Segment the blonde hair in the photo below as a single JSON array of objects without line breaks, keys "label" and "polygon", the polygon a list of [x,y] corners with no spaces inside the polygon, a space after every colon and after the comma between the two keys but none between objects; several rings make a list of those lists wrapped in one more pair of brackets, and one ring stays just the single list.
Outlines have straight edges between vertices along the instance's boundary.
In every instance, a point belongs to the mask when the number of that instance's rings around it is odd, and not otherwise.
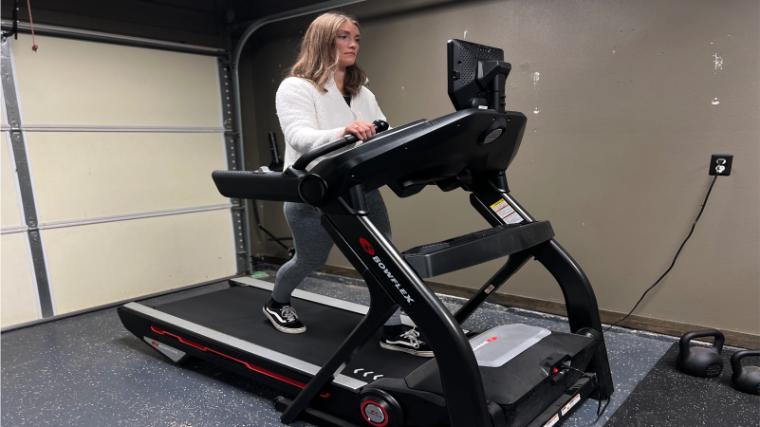
[{"label": "blonde hair", "polygon": [[[358,21],[344,14],[336,12],[328,12],[319,16],[311,22],[302,40],[299,54],[295,63],[291,68],[289,75],[303,78],[312,81],[320,91],[325,91],[325,84],[338,65],[335,42],[339,28],[345,23],[349,22],[359,27]],[[366,73],[356,64],[347,67],[344,82],[344,89],[352,95],[357,95],[362,85],[366,83],[367,79]]]}]

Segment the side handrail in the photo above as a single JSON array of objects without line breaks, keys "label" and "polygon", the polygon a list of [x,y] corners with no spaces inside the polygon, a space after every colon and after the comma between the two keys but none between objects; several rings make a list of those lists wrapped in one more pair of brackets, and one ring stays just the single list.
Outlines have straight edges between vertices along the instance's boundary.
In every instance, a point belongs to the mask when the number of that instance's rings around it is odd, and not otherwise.
[{"label": "side handrail", "polygon": [[[324,145],[308,152],[301,156],[291,167],[293,169],[302,171],[315,159],[329,153],[354,143],[358,141],[358,138],[353,135],[347,135],[342,138]],[[382,132],[388,129],[388,123],[382,120],[376,120],[372,123],[375,125],[376,132]]]},{"label": "side handrail", "polygon": [[[212,172],[212,178],[219,192],[226,197],[234,198],[278,201],[309,202],[309,197],[304,197],[303,193],[312,195],[313,191],[306,191],[313,187],[309,182],[303,183],[305,167],[314,160],[331,152],[347,146],[358,141],[354,135],[348,135],[338,140],[328,143],[303,155],[289,168],[282,172],[274,172],[265,167],[255,171],[241,171],[219,170]],[[388,129],[388,123],[377,119],[374,123],[377,131],[381,132]]]},{"label": "side handrail", "polygon": [[232,198],[279,201],[303,202],[298,191],[299,177],[289,171],[283,172],[239,171],[220,171],[212,172],[213,180],[218,190],[223,196]]}]

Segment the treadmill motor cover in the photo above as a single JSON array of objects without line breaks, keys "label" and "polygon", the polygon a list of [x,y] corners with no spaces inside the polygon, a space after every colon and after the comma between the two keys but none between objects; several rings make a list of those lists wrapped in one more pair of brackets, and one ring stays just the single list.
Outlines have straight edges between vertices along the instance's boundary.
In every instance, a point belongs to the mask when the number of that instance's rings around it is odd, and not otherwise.
[{"label": "treadmill motor cover", "polygon": [[532,346],[551,333],[548,329],[522,324],[508,324],[498,326],[483,332],[470,340],[478,365],[484,367],[500,367]]}]

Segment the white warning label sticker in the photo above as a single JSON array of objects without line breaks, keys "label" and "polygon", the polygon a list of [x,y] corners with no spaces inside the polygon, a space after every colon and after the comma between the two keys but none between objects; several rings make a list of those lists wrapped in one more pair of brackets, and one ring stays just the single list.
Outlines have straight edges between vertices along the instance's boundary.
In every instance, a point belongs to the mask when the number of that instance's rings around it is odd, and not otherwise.
[{"label": "white warning label sticker", "polygon": [[569,412],[581,399],[581,398],[580,394],[577,394],[570,399],[570,401],[563,406],[560,411],[561,415],[563,416]]},{"label": "white warning label sticker", "polygon": [[556,414],[546,422],[543,426],[544,427],[552,427],[558,423],[560,419],[560,418],[559,414]]},{"label": "white warning label sticker", "polygon": [[505,223],[510,224],[520,223],[525,219],[520,215],[503,199],[499,199],[498,201],[490,205],[490,207]]}]

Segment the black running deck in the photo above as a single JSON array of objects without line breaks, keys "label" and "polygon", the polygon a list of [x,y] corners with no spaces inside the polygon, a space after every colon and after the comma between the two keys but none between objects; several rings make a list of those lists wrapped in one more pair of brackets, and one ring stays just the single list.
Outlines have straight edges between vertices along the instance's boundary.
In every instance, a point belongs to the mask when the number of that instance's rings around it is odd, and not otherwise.
[{"label": "black running deck", "polygon": [[[364,315],[293,297],[293,303],[302,321],[308,326],[304,334],[285,334],[274,329],[262,313],[262,308],[269,295],[269,291],[248,286],[231,286],[230,288],[199,296],[155,306],[153,308],[233,337],[247,341],[322,367]],[[362,347],[342,374],[369,383],[381,376],[403,377],[428,359],[416,357],[403,353],[384,350],[379,347],[379,331],[377,336]]]}]

